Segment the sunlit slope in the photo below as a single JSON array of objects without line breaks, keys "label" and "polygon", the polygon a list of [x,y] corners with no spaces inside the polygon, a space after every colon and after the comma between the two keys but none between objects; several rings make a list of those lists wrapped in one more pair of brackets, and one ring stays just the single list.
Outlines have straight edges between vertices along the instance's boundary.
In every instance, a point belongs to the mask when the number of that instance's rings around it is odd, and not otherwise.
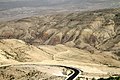
[{"label": "sunlit slope", "polygon": [[31,44],[37,46],[42,45],[40,44],[50,45],[63,44],[72,47],[74,47],[94,53],[95,50],[104,51],[111,51],[111,52],[119,55],[120,49],[120,30],[119,32],[120,22],[120,9],[118,8],[114,9],[108,9],[92,11],[85,12],[79,13],[81,12],[67,13],[69,14],[62,13],[58,14],[50,15],[35,17],[31,17],[17,20],[6,22],[1,22],[0,25],[0,38],[3,39],[9,39],[13,38],[23,40],[29,44]]},{"label": "sunlit slope", "polygon": [[34,61],[32,62],[37,61],[47,60],[53,58],[48,54],[31,45],[27,45],[25,42],[18,40],[13,39],[11,40],[5,39],[7,40],[0,40],[0,62],[4,64],[4,63],[8,63],[21,62],[29,62]]},{"label": "sunlit slope", "polygon": [[[20,63],[28,62],[33,63],[40,63],[57,65],[58,64],[70,66],[76,66],[83,70],[85,72],[90,73],[89,76],[93,73],[95,76],[95,74],[99,76],[104,74],[109,75],[119,74],[120,73],[119,69],[120,65],[120,12],[120,8],[115,8],[117,9],[108,9],[92,11],[82,12],[66,13],[62,13],[50,15],[25,18],[6,22],[0,22],[0,63],[3,64],[9,63],[10,64],[22,62]],[[94,73],[98,71],[98,74]],[[94,72],[92,71],[90,70],[94,70]]]},{"label": "sunlit slope", "polygon": [[3,39],[5,40],[0,40],[0,60],[1,64],[7,63],[22,62],[40,62],[45,60],[46,62],[46,60],[50,61],[48,60],[59,61],[66,61],[66,60],[68,61],[79,62],[95,64],[100,64],[109,66],[113,66],[120,67],[119,64],[120,66],[120,61],[118,59],[120,58],[116,55],[112,54],[109,52],[102,52],[102,53],[99,51],[94,52],[96,53],[90,53],[89,51],[75,48],[64,46],[66,45],[59,45],[61,44],[54,46],[42,45],[37,48],[37,47],[30,45],[29,45],[26,43],[20,40],[12,39],[5,39],[7,40]]}]

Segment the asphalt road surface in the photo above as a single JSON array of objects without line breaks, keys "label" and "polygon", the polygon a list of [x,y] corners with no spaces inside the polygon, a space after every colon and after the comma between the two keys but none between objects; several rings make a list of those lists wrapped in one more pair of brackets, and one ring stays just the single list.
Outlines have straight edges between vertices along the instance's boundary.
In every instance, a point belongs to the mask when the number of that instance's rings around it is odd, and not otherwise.
[{"label": "asphalt road surface", "polygon": [[[50,66],[61,67],[72,70],[73,73],[66,78],[65,80],[77,80],[75,79],[79,76],[78,75],[82,73],[82,71],[76,68],[72,67],[65,66],[59,65],[42,65],[45,66]],[[15,65],[10,64],[8,65],[1,65],[0,67],[6,67],[13,66],[17,66],[22,65],[20,66],[25,65],[41,65],[39,64],[13,64]]]}]

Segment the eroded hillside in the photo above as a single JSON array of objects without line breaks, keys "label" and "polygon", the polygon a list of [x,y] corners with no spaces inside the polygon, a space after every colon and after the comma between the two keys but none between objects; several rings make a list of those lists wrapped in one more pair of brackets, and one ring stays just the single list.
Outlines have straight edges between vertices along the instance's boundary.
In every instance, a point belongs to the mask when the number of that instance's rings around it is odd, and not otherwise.
[{"label": "eroded hillside", "polygon": [[[91,78],[95,77],[95,78],[112,76],[113,75],[119,75],[120,73],[120,64],[119,57],[114,54],[113,54],[110,52],[102,52],[96,51],[95,53],[91,53],[88,51],[76,48],[70,47],[64,46],[66,45],[59,44],[55,46],[49,45],[41,45],[38,47],[33,46],[26,43],[20,40],[14,39],[3,39],[1,40],[0,41],[0,65],[1,63],[0,70],[0,75],[1,73],[0,79],[5,80],[7,80],[13,78],[16,80],[21,80],[21,79],[25,80],[29,78],[29,79],[38,80],[40,79],[43,80],[48,78],[50,80],[63,80],[66,76],[65,77],[67,71],[59,69],[55,69],[57,68],[61,68],[59,66],[57,67],[52,68],[51,66],[45,67],[45,69],[41,68],[45,66],[42,66],[43,64],[48,65],[60,65],[76,67],[84,72],[83,73],[83,74],[78,76],[85,78],[83,77]],[[13,74],[9,72],[12,71],[16,73],[17,74]],[[21,74],[18,74],[19,73]]]},{"label": "eroded hillside", "polygon": [[81,12],[67,13],[63,13],[51,15],[32,17],[16,20],[5,22],[0,22],[0,62],[1,64],[5,64],[10,63],[10,64],[17,63],[22,63],[27,62],[34,63],[38,62],[43,64],[64,65],[77,67],[83,71],[84,75],[82,76],[100,77],[116,75],[120,75],[120,21],[120,8],[115,8],[117,9],[108,9],[93,11]]},{"label": "eroded hillside", "polygon": [[51,15],[36,17],[25,18],[23,19],[11,21],[3,23],[0,23],[0,39],[11,38],[9,39],[14,38],[23,40],[28,43],[31,44],[39,46],[41,44],[53,45],[60,44],[64,44],[69,46],[73,46],[79,48],[87,50],[89,49],[93,51],[92,49],[103,50],[111,51],[119,55],[119,43],[120,35],[119,28],[120,22],[119,24],[120,18],[120,9],[118,8],[116,9],[109,9],[94,11],[88,12],[84,12],[80,13],[80,12],[61,14]]}]

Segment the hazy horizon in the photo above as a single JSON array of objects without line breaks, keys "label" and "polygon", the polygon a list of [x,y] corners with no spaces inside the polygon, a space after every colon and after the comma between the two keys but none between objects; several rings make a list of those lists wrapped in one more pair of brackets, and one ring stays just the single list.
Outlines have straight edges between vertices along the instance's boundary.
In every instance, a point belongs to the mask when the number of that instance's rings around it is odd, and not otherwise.
[{"label": "hazy horizon", "polygon": [[67,12],[75,11],[81,11],[94,10],[98,9],[111,8],[116,8],[120,7],[120,1],[118,0],[0,0],[0,20],[8,20],[14,18],[12,19],[16,18],[20,18],[28,16],[38,15],[45,14],[50,14],[52,12],[56,13],[57,12],[69,11]]},{"label": "hazy horizon", "polygon": [[29,7],[48,7],[57,8],[55,9],[60,8],[72,8],[70,7],[78,8],[78,7],[83,9],[84,8],[90,8],[88,7],[97,8],[101,8],[99,9],[104,8],[109,8],[120,7],[120,1],[118,0],[93,0],[95,1],[91,0],[0,0],[0,9],[10,9],[14,8]]}]

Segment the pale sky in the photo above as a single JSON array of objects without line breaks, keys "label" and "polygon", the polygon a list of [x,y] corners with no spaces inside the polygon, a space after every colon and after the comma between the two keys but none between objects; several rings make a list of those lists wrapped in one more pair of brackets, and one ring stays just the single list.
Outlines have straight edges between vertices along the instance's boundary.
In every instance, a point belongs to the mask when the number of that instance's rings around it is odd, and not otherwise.
[{"label": "pale sky", "polygon": [[[120,0],[0,0],[0,19],[2,20],[6,20],[13,19],[22,18],[34,15],[46,14],[48,11],[48,13],[52,11],[79,11],[95,10],[99,9],[112,8],[116,8],[120,7]],[[9,19],[8,18],[9,16]]]},{"label": "pale sky", "polygon": [[68,8],[74,7],[79,8],[77,7],[82,8],[109,8],[116,7],[120,7],[120,0],[0,0],[0,9],[6,8],[4,9],[14,8],[29,7],[52,7],[56,8],[60,7],[64,8],[68,7],[66,8],[70,7]]}]

